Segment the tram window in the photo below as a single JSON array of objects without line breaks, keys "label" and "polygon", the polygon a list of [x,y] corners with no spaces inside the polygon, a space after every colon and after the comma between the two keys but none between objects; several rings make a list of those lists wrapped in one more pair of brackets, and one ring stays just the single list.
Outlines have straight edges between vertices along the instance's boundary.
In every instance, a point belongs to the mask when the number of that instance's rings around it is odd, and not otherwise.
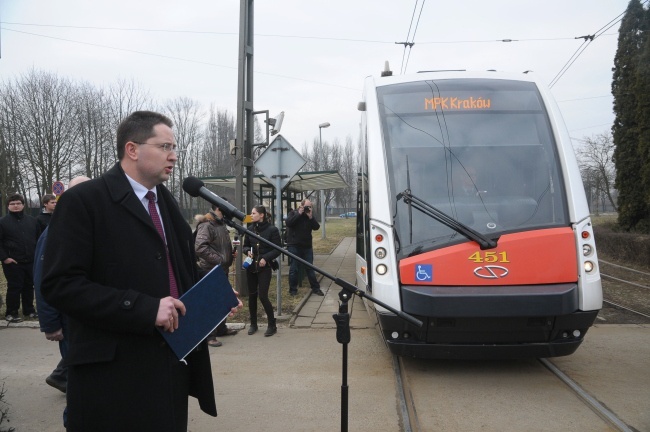
[{"label": "tram window", "polygon": [[[388,159],[388,173],[395,196],[406,189],[450,216],[482,232],[509,231],[525,227],[557,226],[566,222],[566,208],[557,157],[549,122],[534,84],[502,81],[497,82],[480,80],[470,83],[458,79],[438,82],[399,84],[378,89],[383,130]],[[458,237],[457,233],[408,206],[396,204],[397,233],[407,245],[435,240],[437,246]],[[448,109],[439,102],[446,98],[467,99],[481,97],[492,102],[490,110],[458,107]],[[432,110],[431,98],[439,98]],[[426,107],[416,101],[429,100]]]}]

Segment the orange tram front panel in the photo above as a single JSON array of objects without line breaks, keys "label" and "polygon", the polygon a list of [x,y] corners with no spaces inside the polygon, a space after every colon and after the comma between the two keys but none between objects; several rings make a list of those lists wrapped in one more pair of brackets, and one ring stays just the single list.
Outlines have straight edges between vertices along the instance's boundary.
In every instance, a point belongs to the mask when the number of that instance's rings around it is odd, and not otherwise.
[{"label": "orange tram front panel", "polygon": [[401,260],[399,264],[401,285],[464,286],[490,286],[551,284],[576,282],[578,278],[576,246],[573,229],[566,227],[529,231],[503,235],[498,241],[498,245],[495,249],[481,250],[477,243],[472,241],[424,253]]}]

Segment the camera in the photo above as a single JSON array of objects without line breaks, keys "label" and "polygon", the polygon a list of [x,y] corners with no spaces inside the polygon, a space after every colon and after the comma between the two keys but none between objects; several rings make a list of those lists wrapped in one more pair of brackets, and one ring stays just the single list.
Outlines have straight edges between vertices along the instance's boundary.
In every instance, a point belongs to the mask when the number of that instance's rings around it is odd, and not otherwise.
[{"label": "camera", "polygon": [[304,209],[305,212],[311,212],[311,206],[305,206]]}]

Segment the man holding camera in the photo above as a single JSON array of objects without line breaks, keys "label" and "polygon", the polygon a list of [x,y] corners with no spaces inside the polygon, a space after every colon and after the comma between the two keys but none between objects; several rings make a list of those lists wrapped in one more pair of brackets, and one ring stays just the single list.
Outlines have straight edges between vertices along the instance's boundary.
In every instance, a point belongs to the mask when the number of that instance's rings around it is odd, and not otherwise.
[{"label": "man holding camera", "polygon": [[[292,211],[288,214],[286,222],[287,230],[287,241],[288,251],[308,262],[313,264],[312,231],[318,230],[321,226],[313,216],[312,207],[312,202],[308,199],[303,199],[298,209]],[[301,264],[296,260],[292,260],[289,273],[290,295],[294,296],[297,295],[297,287],[299,280],[299,267]],[[313,294],[324,296],[317,279],[314,270],[310,268],[305,268],[310,285]]]}]

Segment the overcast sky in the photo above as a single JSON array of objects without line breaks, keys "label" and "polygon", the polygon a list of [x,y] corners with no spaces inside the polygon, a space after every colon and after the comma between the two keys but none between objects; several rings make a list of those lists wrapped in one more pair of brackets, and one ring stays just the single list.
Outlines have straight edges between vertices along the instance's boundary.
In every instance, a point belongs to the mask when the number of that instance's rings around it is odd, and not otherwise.
[{"label": "overcast sky", "polygon": [[[611,89],[611,77],[621,15],[627,7],[628,0],[487,0],[443,1],[385,0],[261,0],[255,2],[254,110],[270,110],[271,116],[285,112],[281,134],[300,151],[304,143],[318,137],[318,124],[329,121],[332,127],[323,130],[323,140],[344,139],[350,134],[356,144],[360,114],[357,109],[365,76],[379,73],[387,60],[395,74],[444,69],[495,70],[514,72],[532,71],[550,84],[585,41],[576,37],[601,34],[586,47],[552,89],[573,138],[580,138],[609,131],[613,120]],[[206,109],[212,104],[236,114],[239,16],[240,1],[234,0],[28,0],[0,0],[0,80],[13,79],[33,69],[51,72],[78,81],[84,80],[103,87],[121,78],[134,79],[159,102],[182,95],[199,101]],[[409,54],[399,42],[414,42]]]}]

